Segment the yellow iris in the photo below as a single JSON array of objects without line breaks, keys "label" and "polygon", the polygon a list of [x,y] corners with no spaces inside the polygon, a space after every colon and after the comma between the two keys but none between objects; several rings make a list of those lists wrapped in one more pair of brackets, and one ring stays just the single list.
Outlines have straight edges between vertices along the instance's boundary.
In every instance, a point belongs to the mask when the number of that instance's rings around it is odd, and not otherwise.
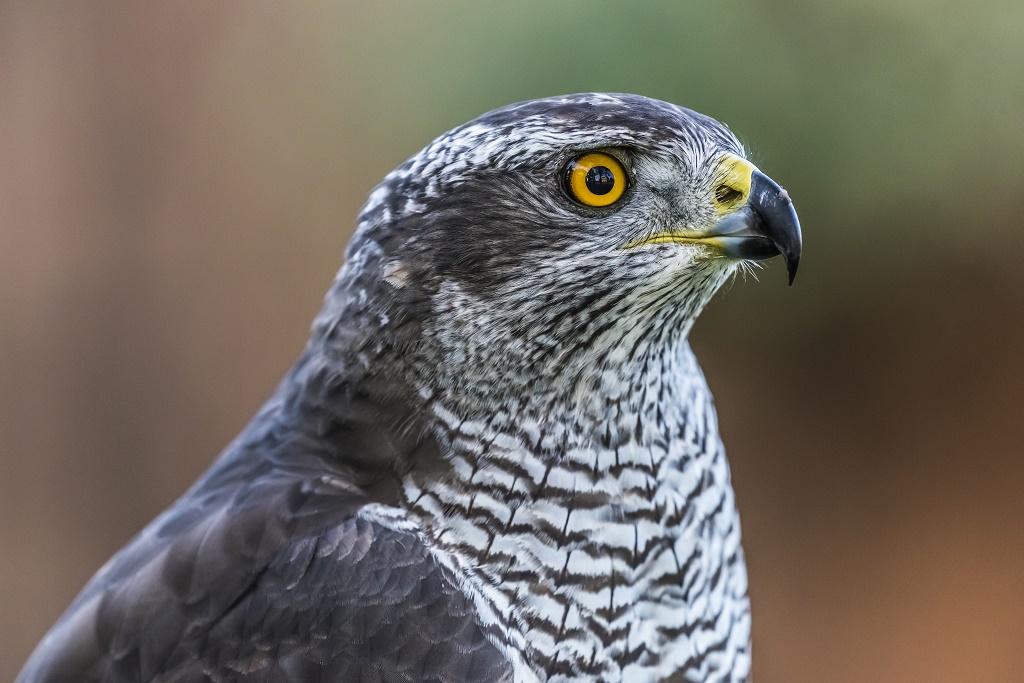
[{"label": "yellow iris", "polygon": [[593,207],[606,207],[618,201],[625,191],[628,183],[625,169],[616,158],[608,154],[597,152],[590,152],[570,162],[566,170],[566,186],[573,198],[582,204]]}]

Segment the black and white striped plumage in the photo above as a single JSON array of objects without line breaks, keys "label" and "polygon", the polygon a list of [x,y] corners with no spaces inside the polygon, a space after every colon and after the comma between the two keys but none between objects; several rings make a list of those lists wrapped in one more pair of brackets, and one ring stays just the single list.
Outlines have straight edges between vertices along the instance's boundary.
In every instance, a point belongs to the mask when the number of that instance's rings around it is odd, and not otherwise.
[{"label": "black and white striped plumage", "polygon": [[[738,520],[710,394],[686,339],[699,310],[742,261],[702,242],[670,240],[629,247],[654,234],[706,229],[721,220],[713,202],[718,162],[744,153],[727,128],[690,110],[636,96],[587,94],[523,103],[495,111],[448,133],[390,174],[372,195],[302,357],[261,412],[200,481],[101,570],[37,649],[18,680],[22,683],[69,681],[438,681],[735,681],[749,678],[749,608]],[[610,208],[588,208],[573,201],[562,186],[565,163],[588,149],[615,154],[630,174],[629,190]]]}]

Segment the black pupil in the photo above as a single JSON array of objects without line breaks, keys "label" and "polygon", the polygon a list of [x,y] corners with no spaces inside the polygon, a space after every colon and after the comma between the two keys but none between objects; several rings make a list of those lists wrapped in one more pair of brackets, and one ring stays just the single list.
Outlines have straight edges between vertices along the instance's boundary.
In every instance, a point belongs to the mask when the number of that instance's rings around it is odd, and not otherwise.
[{"label": "black pupil", "polygon": [[589,191],[597,195],[605,195],[613,189],[615,182],[614,174],[608,167],[602,166],[596,166],[588,171],[585,180],[586,185]]}]

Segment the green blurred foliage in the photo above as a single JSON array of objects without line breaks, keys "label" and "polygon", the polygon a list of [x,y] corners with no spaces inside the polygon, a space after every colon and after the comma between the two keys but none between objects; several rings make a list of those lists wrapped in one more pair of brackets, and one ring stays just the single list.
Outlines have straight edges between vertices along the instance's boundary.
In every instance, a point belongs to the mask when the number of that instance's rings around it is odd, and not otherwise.
[{"label": "green blurred foliage", "polygon": [[[1024,176],[1024,129],[1018,119],[1024,107],[1024,3],[1008,1],[977,4],[840,0],[836,2],[667,2],[621,3],[590,1],[468,4],[464,2],[380,3],[342,7],[310,29],[323,31],[323,44],[331,47],[338,26],[346,25],[346,40],[323,52],[324,70],[346,89],[336,94],[339,111],[358,111],[375,139],[390,137],[399,156],[420,147],[428,138],[481,112],[517,100],[585,90],[635,92],[689,106],[727,122],[748,143],[755,158],[791,186],[803,209],[819,219],[811,239],[844,240],[827,228],[871,207],[931,203],[962,219],[997,212],[1001,204],[1014,200]],[[856,242],[880,237],[869,224],[846,238]],[[958,230],[931,236],[964,242]],[[966,195],[983,190],[980,201],[964,201]]]}]

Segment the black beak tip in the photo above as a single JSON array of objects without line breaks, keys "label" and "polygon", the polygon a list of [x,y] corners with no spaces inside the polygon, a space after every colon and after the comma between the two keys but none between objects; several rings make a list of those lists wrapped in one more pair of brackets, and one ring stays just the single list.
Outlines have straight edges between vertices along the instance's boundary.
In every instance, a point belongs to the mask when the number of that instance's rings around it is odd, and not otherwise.
[{"label": "black beak tip", "polygon": [[798,218],[789,195],[785,190],[759,171],[755,170],[752,175],[751,184],[751,207],[757,217],[757,227],[760,233],[771,240],[777,251],[785,259],[789,282],[791,287],[795,279],[802,252],[802,235]]},{"label": "black beak tip", "polygon": [[786,264],[788,275],[788,284],[790,287],[793,285],[798,269],[800,259],[799,255],[786,255]]}]

